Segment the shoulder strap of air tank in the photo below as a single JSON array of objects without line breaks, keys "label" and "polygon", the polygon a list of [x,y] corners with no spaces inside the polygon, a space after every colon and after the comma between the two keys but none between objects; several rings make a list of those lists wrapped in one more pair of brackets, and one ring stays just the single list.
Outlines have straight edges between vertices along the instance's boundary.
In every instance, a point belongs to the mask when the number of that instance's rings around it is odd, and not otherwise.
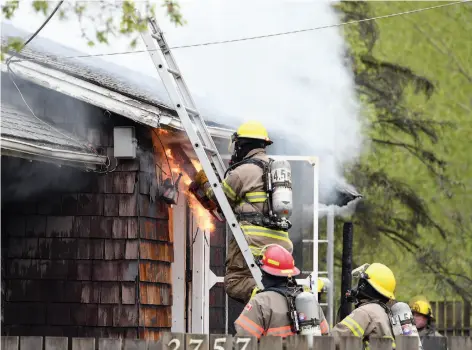
[{"label": "shoulder strap of air tank", "polygon": [[281,288],[273,287],[267,287],[269,288],[265,288],[262,290],[258,291],[258,295],[260,293],[271,291],[275,292],[285,297],[287,297],[288,296],[287,291]]},{"label": "shoulder strap of air tank", "polygon": [[225,174],[225,178],[229,171],[231,171],[242,165],[247,164],[253,164],[258,166],[265,172],[268,168],[268,164],[272,163],[271,162],[267,162],[261,159],[249,158],[247,158],[231,166],[226,170]]},{"label": "shoulder strap of air tank", "polygon": [[381,306],[389,317],[391,316],[391,311],[389,307],[384,303],[379,300],[370,300],[372,301],[368,301],[361,304],[363,305],[370,304],[377,304]]},{"label": "shoulder strap of air tank", "polygon": [[374,300],[366,302],[363,304],[377,304],[381,306],[383,308],[387,315],[390,327],[391,332],[394,337],[395,335],[395,333],[393,329],[392,320],[392,313],[390,307],[384,303],[379,300]]}]

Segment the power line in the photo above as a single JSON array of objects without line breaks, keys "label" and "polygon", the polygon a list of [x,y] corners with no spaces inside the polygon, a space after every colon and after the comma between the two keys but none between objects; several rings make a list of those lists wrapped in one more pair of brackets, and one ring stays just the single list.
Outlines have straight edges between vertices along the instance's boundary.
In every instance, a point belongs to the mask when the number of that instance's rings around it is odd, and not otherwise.
[{"label": "power line", "polygon": [[[94,148],[62,132],[37,116],[32,109],[25,99],[23,95],[14,78],[15,74],[10,66],[11,61],[23,48],[35,38],[46,25],[54,15],[65,0],[61,0],[39,28],[36,30],[22,46],[22,47],[11,56],[9,58],[6,62],[9,77],[11,81],[17,90],[21,98],[33,117],[51,129],[55,131],[62,136],[67,138],[82,146],[86,149],[90,150],[97,155],[99,155]],[[109,165],[108,163],[107,169]]]},{"label": "power line", "polygon": [[[380,19],[384,19],[426,11],[469,2],[472,0],[463,0],[440,5],[423,8],[396,13],[369,18],[344,22],[336,24],[326,25],[317,27],[270,34],[257,36],[247,37],[202,43],[183,45],[171,47],[169,49],[180,49],[221,44],[246,41],[267,38],[294,34],[325,29],[366,22]],[[160,50],[156,49],[154,50],[139,50],[108,53],[66,56],[60,58],[80,58],[95,57],[110,56],[130,54],[143,53]],[[34,59],[24,58],[25,59],[20,59],[17,61],[28,60],[36,60]]]},{"label": "power line", "polygon": [[17,51],[6,61],[7,65],[8,65],[11,60],[12,59],[30,42],[34,39],[45,26],[47,24],[57,11],[64,1],[65,0],[61,0],[56,6],[49,16],[46,19],[43,23],[29,38],[22,46],[18,51]]}]

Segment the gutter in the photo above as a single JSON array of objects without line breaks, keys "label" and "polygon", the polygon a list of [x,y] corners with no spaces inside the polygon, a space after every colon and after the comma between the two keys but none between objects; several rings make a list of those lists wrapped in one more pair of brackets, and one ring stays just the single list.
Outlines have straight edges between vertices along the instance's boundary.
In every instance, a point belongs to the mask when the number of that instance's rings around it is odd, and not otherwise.
[{"label": "gutter", "polygon": [[2,137],[0,140],[0,145],[2,149],[9,151],[8,153],[16,153],[18,157],[23,154],[48,158],[56,160],[77,163],[81,163],[93,165],[103,165],[107,163],[107,157],[105,156],[86,153],[76,151],[56,149],[44,146],[41,146]]},{"label": "gutter", "polygon": [[[160,108],[154,105],[133,99],[126,96],[52,68],[47,67],[29,60],[23,60],[21,61],[11,61],[10,67],[16,76],[41,86],[61,93],[87,103],[115,113],[121,115],[138,123],[157,128],[161,125],[167,125],[170,127],[183,130],[182,126],[179,119],[165,112]],[[230,138],[233,131],[227,129],[216,127],[208,127],[210,134],[215,137],[224,138]],[[2,72],[9,74],[8,69],[6,64],[2,62],[1,67]],[[11,55],[5,55],[7,59]],[[161,106],[168,109],[169,107]]]},{"label": "gutter", "polygon": [[[159,119],[159,123],[176,129],[184,131],[184,129],[180,121],[180,119],[168,114],[161,114]],[[226,139],[230,139],[235,130],[232,130],[224,128],[207,126],[208,129],[212,137],[216,137]]]}]

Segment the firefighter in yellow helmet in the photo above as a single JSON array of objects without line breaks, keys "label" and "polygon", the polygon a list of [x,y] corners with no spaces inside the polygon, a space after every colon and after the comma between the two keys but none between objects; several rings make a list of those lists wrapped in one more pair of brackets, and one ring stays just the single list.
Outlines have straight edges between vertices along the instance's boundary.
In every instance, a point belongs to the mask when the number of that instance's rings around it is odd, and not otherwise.
[{"label": "firefighter in yellow helmet", "polygon": [[324,277],[319,277],[321,278],[318,278],[317,286],[318,300],[321,300],[322,296],[327,294],[328,290],[329,286],[330,288],[331,282],[328,278]]},{"label": "firefighter in yellow helmet", "polygon": [[422,343],[425,337],[443,337],[440,333],[435,330],[434,323],[434,319],[431,306],[429,302],[425,297],[421,296],[417,296],[410,300],[409,306],[412,311],[415,321],[416,328],[417,327]]},{"label": "firefighter in yellow helmet", "polygon": [[[240,224],[253,255],[257,258],[261,253],[261,248],[269,244],[276,244],[280,245],[292,253],[293,245],[289,237],[288,230],[276,229],[267,226],[268,202],[264,178],[269,162],[269,158],[266,153],[265,148],[273,143],[270,139],[267,131],[261,123],[254,121],[250,121],[241,125],[233,135],[230,146],[232,153],[229,169],[222,183],[223,190]],[[232,298],[246,304],[250,299],[256,284],[239,248],[233,236],[229,244],[224,282],[226,293]],[[201,170],[197,175],[195,181],[199,184],[205,184],[208,180]],[[210,186],[205,186],[209,189],[206,194],[210,198],[215,199]]]},{"label": "firefighter in yellow helmet", "polygon": [[[292,318],[294,305],[298,315],[304,315],[304,311],[309,313],[314,309],[318,308],[318,318],[315,325],[311,323],[310,331],[325,334],[329,332],[328,324],[320,307],[315,298],[311,299],[308,303],[302,305],[309,310],[296,309],[302,304],[295,301],[298,295],[303,292],[303,287],[297,286],[293,278],[301,272],[295,265],[291,253],[279,245],[272,244],[262,248],[262,256],[258,261],[262,273],[265,289],[259,292],[249,301],[235,322],[236,336],[254,336],[258,339],[262,336],[276,336],[284,338],[298,333]],[[302,322],[305,320],[299,317],[297,321]]]},{"label": "firefighter in yellow helmet", "polygon": [[353,312],[333,327],[332,334],[335,338],[337,350],[340,345],[340,337],[345,336],[354,336],[362,338],[365,347],[368,348],[369,336],[378,337],[385,337],[394,340],[393,334],[390,325],[389,310],[386,304],[390,301],[395,299],[394,292],[395,292],[396,282],[393,272],[385,265],[378,263],[374,263],[370,265],[365,264],[361,271],[358,271],[359,280],[357,286],[351,290],[348,296],[348,300],[355,303],[355,308]]}]

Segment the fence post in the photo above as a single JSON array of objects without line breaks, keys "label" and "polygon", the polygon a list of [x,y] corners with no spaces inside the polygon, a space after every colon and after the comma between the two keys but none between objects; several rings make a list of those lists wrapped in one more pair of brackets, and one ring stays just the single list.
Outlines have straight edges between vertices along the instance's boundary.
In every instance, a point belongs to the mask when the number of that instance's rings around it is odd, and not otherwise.
[{"label": "fence post", "polygon": [[147,343],[147,341],[146,340],[130,339],[124,339],[124,350],[148,350]]},{"label": "fence post", "polygon": [[234,350],[257,350],[257,338],[253,336],[236,336],[233,343],[234,345]]},{"label": "fence post", "polygon": [[362,349],[362,339],[358,337],[351,336],[347,337],[348,336],[341,336],[343,337],[339,337],[340,346],[340,350],[347,350]]},{"label": "fence post", "polygon": [[95,339],[93,338],[72,338],[72,350],[95,350]]},{"label": "fence post", "polygon": [[287,350],[293,349],[302,350],[309,350],[308,340],[308,336],[298,336],[294,335],[296,336],[290,336],[285,339],[285,343],[286,347]]},{"label": "fence post", "polygon": [[20,349],[23,350],[34,350],[43,349],[43,337],[39,336],[28,336],[24,337],[20,337]]},{"label": "fence post", "polygon": [[372,350],[392,350],[392,340],[387,338],[375,337],[373,337],[369,339],[369,348]]},{"label": "fence post", "polygon": [[314,338],[313,345],[313,349],[318,350],[335,350],[335,344],[334,337],[330,336],[315,336]]},{"label": "fence post", "polygon": [[162,350],[184,350],[185,348],[185,334],[181,333],[163,333],[161,338],[162,340]]},{"label": "fence post", "polygon": [[396,339],[397,350],[418,350],[419,346],[419,338],[411,336],[397,336]]},{"label": "fence post", "polygon": [[448,338],[449,350],[471,350],[472,348],[472,338],[470,337],[462,337],[454,336]]},{"label": "fence post", "polygon": [[45,350],[68,350],[68,338],[66,337],[45,337]]},{"label": "fence post", "polygon": [[225,335],[211,334],[210,337],[209,350],[232,350],[233,348],[233,339],[231,335]]},{"label": "fence post", "polygon": [[100,338],[98,341],[98,345],[99,345],[98,349],[101,350],[117,350],[117,349],[121,350],[122,344],[122,339],[116,339],[104,338]]},{"label": "fence post", "polygon": [[259,348],[259,350],[283,350],[283,342],[281,337],[271,336],[265,336],[260,339]]},{"label": "fence post", "polygon": [[447,338],[445,337],[424,337],[422,341],[422,345],[424,349],[429,350],[447,350]]},{"label": "fence post", "polygon": [[186,334],[186,350],[208,350],[209,346],[208,335],[204,334]]},{"label": "fence post", "polygon": [[147,346],[148,346],[147,350],[163,350],[163,346],[162,337],[160,340],[156,341],[157,340],[152,340],[148,341]]},{"label": "fence post", "polygon": [[2,336],[1,339],[1,349],[6,350],[18,350],[19,346],[19,337],[15,336]]}]

